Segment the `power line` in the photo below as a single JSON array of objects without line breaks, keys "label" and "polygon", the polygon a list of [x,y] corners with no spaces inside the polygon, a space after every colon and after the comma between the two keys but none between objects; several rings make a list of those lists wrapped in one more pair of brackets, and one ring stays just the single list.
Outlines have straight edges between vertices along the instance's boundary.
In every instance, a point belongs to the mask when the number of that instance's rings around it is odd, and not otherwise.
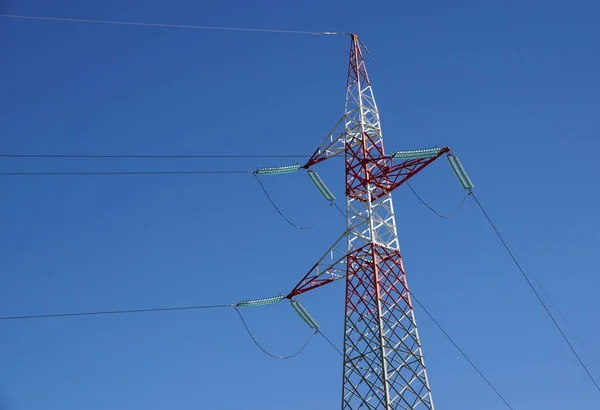
[{"label": "power line", "polygon": [[340,208],[336,202],[333,203],[333,204],[344,219],[345,217],[346,219],[346,215],[342,209]]},{"label": "power line", "polygon": [[293,34],[318,36],[323,35],[332,35],[336,36],[343,35],[348,35],[351,33],[335,32],[316,32],[296,30],[263,29],[255,28],[222,27],[212,26],[189,25],[133,22],[102,20],[82,19],[55,17],[49,17],[22,15],[0,14],[0,17],[16,19],[36,20],[55,21],[65,22],[84,23],[119,25],[152,27],[169,28],[177,28],[203,30],[235,31],[240,32],[255,32],[270,33]]},{"label": "power line", "polygon": [[300,350],[295,353],[291,355],[285,356],[281,356],[275,355],[269,352],[260,345],[250,330],[247,324],[240,311],[234,306],[235,310],[242,322],[248,334],[256,346],[264,353],[269,356],[273,358],[282,360],[294,358],[303,352],[318,331],[315,331],[306,341],[300,349]]},{"label": "power line", "polygon": [[591,350],[587,344],[573,326],[570,322],[567,317],[560,309],[557,304],[552,299],[540,283],[530,271],[528,274],[546,297],[554,307],[559,314],[572,332],[577,338],[593,360],[600,366],[600,360],[596,356]]},{"label": "power line", "polygon": [[458,207],[452,214],[448,215],[443,215],[438,212],[420,197],[410,184],[410,183],[407,182],[408,187],[418,200],[431,211],[439,217],[445,219],[449,219],[453,217],[461,210],[467,199],[470,194],[471,196],[471,191],[465,196]]},{"label": "power line", "polygon": [[[600,366],[600,361],[594,354],[583,339],[570,322],[567,316],[561,310],[556,302],[552,298],[544,288],[540,282],[532,272],[528,271],[523,268],[527,275],[531,278],[533,283],[535,283],[542,293],[562,318],[565,323],[570,329],[577,338],[593,360]],[[510,243],[499,230],[500,234],[510,248]],[[513,253],[518,261],[519,259],[519,255],[513,249]]]},{"label": "power line", "polygon": [[77,172],[0,172],[0,176],[63,176],[86,175],[198,175],[221,174],[246,174],[252,171],[234,170],[229,171],[225,170],[223,171],[121,171]]},{"label": "power line", "polygon": [[45,158],[68,159],[74,159],[78,158],[89,159],[187,159],[185,158],[194,159],[227,159],[260,158],[310,158],[310,155],[269,154],[263,155],[259,154],[253,155],[106,155],[84,154],[0,154],[0,158]]},{"label": "power line", "polygon": [[30,315],[10,316],[4,316],[0,317],[1,321],[18,320],[40,319],[77,317],[129,314],[142,313],[165,312],[193,310],[209,309],[228,308],[233,307],[239,316],[243,324],[245,329],[257,347],[266,354],[273,358],[282,359],[287,359],[292,358],[302,353],[314,336],[314,334],[306,341],[298,352],[289,356],[280,356],[274,355],[265,350],[256,340],[247,324],[235,304],[221,304],[217,305],[202,305],[178,307],[155,308],[103,311],[79,312],[51,314]]},{"label": "power line", "polygon": [[531,289],[542,306],[565,341],[596,388],[600,393],[600,387],[597,383],[587,367],[562,329],[544,301],[523,269],[501,234],[496,226],[475,195],[476,194],[471,194],[479,207],[498,237],[515,264]]},{"label": "power line", "polygon": [[410,295],[421,308],[440,330],[453,345],[467,361],[471,366],[488,385],[496,394],[506,405],[509,409],[513,410],[513,408],[502,395],[494,386],[489,380],[479,369],[460,347],[447,332],[442,326],[414,295],[411,291]]},{"label": "power line", "polygon": [[330,346],[334,349],[342,356],[343,356],[343,352],[329,339],[319,328],[319,333]]},{"label": "power line", "polygon": [[[266,197],[273,207],[282,218],[291,226],[297,229],[301,230],[305,230],[309,229],[315,225],[322,217],[327,212],[328,208],[324,209],[315,219],[314,221],[309,224],[305,226],[301,226],[297,225],[287,218],[279,208],[271,197],[266,188],[256,173],[253,174],[260,186]],[[331,203],[334,204],[334,202]]]},{"label": "power line", "polygon": [[46,314],[34,315],[8,316],[4,316],[0,317],[0,320],[16,320],[39,319],[53,318],[72,317],[92,316],[125,314],[144,313],[156,312],[179,311],[191,310],[210,309],[223,308],[233,306],[228,304],[221,304],[219,305],[202,305],[179,307],[153,308],[145,309],[116,310],[108,311],[77,312],[73,313]]}]

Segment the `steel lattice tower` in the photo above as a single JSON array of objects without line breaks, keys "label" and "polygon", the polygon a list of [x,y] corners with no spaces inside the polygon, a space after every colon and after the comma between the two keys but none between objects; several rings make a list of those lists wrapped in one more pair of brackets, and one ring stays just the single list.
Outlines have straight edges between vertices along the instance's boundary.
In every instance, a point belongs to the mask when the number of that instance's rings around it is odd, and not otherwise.
[{"label": "steel lattice tower", "polygon": [[378,110],[357,37],[353,36],[352,40],[347,88],[345,132],[348,138],[357,142],[348,146],[345,152],[348,243],[346,286],[346,308],[344,348],[343,409],[434,409],[417,328],[399,247],[391,191],[386,171],[390,164],[385,154]]},{"label": "steel lattice tower", "polygon": [[[346,93],[345,114],[304,167],[314,179],[312,166],[333,156],[345,154],[347,229],[286,297],[291,299],[300,294],[343,278],[346,282],[342,409],[413,409],[426,410],[434,408],[420,341],[400,251],[391,192],[449,150],[449,148],[435,148],[426,150],[398,151],[390,155],[385,153],[379,115],[358,36],[352,34]],[[336,135],[336,129],[343,124],[343,131]]]}]

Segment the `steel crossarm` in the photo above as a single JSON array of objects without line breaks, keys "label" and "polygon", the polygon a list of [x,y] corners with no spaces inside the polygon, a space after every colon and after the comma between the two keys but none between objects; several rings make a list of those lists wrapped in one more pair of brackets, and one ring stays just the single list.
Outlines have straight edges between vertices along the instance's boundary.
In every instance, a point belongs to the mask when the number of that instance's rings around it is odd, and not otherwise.
[{"label": "steel crossarm", "polygon": [[346,263],[348,254],[345,249],[347,245],[348,230],[346,230],[323,255],[311,268],[308,272],[298,283],[290,293],[285,297],[289,299],[313,289],[317,288],[345,277],[347,272]]},{"label": "steel crossarm", "polygon": [[435,156],[428,158],[409,159],[395,165],[391,165],[390,157],[377,159],[372,162],[375,166],[372,175],[372,184],[375,188],[371,194],[373,199],[376,199],[391,192],[410,179],[441,156],[450,151],[450,147],[445,147]]},{"label": "steel crossarm", "polygon": [[333,128],[303,167],[308,169],[310,167],[318,163],[343,153],[345,150],[347,139],[347,135],[343,130],[338,132],[338,129],[344,122],[346,118],[346,113],[340,119]]}]

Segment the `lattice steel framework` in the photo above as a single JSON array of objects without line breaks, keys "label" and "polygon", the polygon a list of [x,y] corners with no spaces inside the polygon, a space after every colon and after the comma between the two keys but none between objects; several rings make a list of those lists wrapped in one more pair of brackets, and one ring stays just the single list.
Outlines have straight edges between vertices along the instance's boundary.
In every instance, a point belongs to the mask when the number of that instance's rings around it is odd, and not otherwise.
[{"label": "lattice steel framework", "polygon": [[345,133],[350,142],[345,149],[348,243],[346,286],[346,311],[344,349],[343,409],[434,409],[419,338],[401,257],[396,227],[388,172],[392,165],[385,155],[379,115],[358,38],[354,35],[352,39],[347,87]]},{"label": "lattice steel framework", "polygon": [[[342,278],[346,279],[346,293],[342,409],[414,409],[425,410],[434,408],[412,304],[400,251],[391,192],[450,149],[446,148],[419,151],[435,151],[430,155],[407,158],[399,163],[394,163],[399,156],[385,154],[379,115],[358,37],[352,34],[347,86],[345,114],[304,167],[308,168],[331,157],[344,153],[346,173],[346,205],[347,229],[334,244],[309,271],[286,298],[290,299],[302,293]],[[337,135],[336,130],[343,123],[345,128]]]}]

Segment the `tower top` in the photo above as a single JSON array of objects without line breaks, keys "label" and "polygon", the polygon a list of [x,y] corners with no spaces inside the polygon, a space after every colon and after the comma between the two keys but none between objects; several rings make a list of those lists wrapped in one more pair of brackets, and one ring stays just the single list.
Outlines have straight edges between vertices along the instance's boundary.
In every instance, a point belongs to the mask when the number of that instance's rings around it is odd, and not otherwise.
[{"label": "tower top", "polygon": [[363,82],[370,85],[368,74],[361,47],[362,42],[357,34],[351,34],[350,56],[349,63],[348,74],[347,87],[356,82]]}]

